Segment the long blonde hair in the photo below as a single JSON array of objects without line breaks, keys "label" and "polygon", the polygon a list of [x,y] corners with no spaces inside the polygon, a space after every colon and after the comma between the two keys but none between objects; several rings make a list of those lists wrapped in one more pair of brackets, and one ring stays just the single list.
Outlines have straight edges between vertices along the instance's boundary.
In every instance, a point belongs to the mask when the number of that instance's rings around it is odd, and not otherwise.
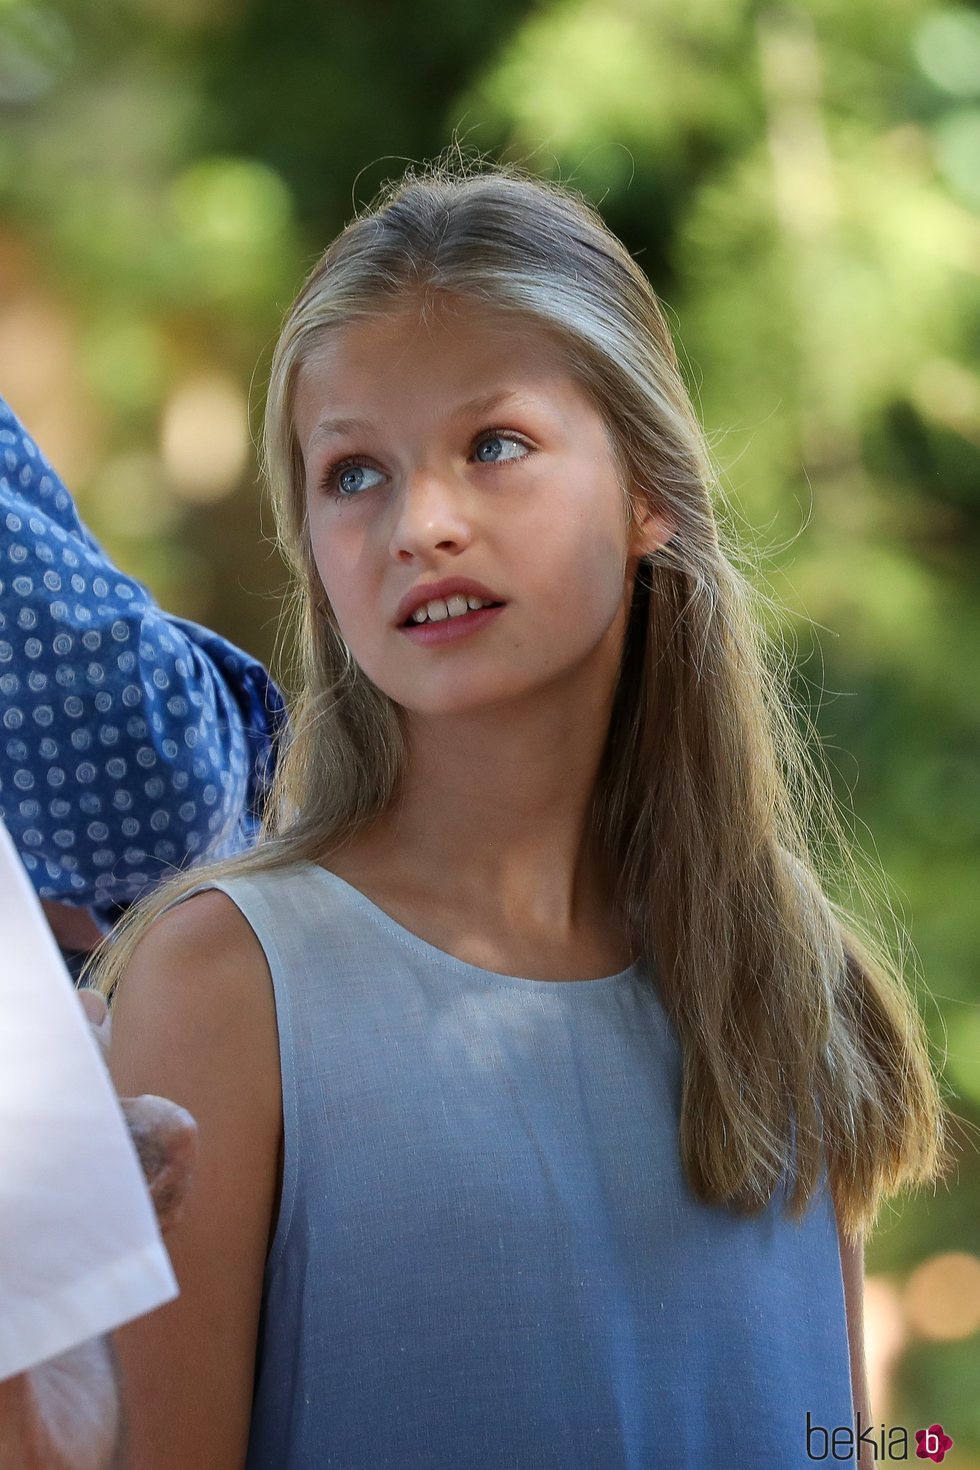
[{"label": "long blonde hair", "polygon": [[181,872],[132,908],[94,958],[95,984],[110,996],[141,936],[167,906],[201,882],[325,859],[396,800],[407,753],[397,706],[357,668],[342,638],[313,560],[307,524],[303,463],[291,413],[297,371],[329,330],[413,299],[423,311],[439,296],[478,300],[559,336],[570,371],[591,395],[611,433],[622,473],[626,524],[645,506],[668,511],[676,534],[639,566],[608,735],[591,807],[592,835],[608,863],[631,953],[645,956],[681,1045],[684,1066],[678,1143],[689,1184],[699,1198],[754,1215],[767,1204],[793,1161],[790,1212],[799,1221],[826,1167],[842,1226],[850,1236],[872,1226],[883,1198],[907,1185],[933,1182],[945,1165],[943,1108],[921,1017],[895,962],[880,917],[867,926],[826,895],[817,854],[864,894],[825,773],[798,726],[785,655],[764,629],[778,610],[738,566],[743,554],[725,520],[709,448],[688,396],[658,299],[641,269],[586,199],[510,166],[438,162],[408,173],[342,231],[312,270],[287,315],[271,364],[262,453],[282,550],[293,571],[299,677],[257,846],[242,855]]}]

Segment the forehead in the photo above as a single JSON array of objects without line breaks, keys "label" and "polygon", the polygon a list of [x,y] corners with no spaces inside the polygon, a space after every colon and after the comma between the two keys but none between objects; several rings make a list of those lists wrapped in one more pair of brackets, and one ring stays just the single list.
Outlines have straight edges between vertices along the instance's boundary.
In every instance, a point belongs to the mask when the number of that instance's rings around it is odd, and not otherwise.
[{"label": "forehead", "polygon": [[438,405],[498,391],[534,392],[556,402],[582,396],[571,375],[563,345],[555,332],[527,318],[481,303],[454,300],[423,311],[417,305],[403,306],[388,313],[372,315],[326,331],[304,359],[297,373],[293,410],[299,441],[304,447],[326,409],[337,418],[364,418],[373,422],[403,410],[416,420]]}]

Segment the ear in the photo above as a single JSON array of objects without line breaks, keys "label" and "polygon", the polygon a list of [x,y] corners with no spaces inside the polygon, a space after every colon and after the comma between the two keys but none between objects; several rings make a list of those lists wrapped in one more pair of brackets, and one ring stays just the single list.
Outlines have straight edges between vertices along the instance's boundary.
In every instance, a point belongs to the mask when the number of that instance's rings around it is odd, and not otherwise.
[{"label": "ear", "polygon": [[630,548],[630,554],[639,557],[656,552],[669,540],[676,530],[676,525],[665,510],[645,510],[632,533]]}]

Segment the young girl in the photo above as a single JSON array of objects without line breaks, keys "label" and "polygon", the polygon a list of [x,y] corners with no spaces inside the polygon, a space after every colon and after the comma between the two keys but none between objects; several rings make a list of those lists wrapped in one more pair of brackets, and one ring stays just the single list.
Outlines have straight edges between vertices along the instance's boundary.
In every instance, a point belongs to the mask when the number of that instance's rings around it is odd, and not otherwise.
[{"label": "young girl", "polygon": [[749,587],[718,537],[710,462],[654,292],[630,255],[579,197],[501,168],[450,172],[438,165],[406,178],[332,243],[291,308],[272,363],[264,446],[282,541],[296,573],[302,682],[261,843],[249,855],[179,876],[127,918],[100,963],[99,986],[114,999],[114,1075],[121,1093],[160,1093],[187,1107],[199,1121],[199,1172],[170,1247],[182,1296],[118,1336],[128,1387],[132,1470],[450,1470],[629,1470],[802,1465],[870,1425],[861,1351],[861,1238],[886,1192],[938,1176],[944,1114],[917,1010],[886,959],[822,893],[805,835],[818,791],[763,640]]}]

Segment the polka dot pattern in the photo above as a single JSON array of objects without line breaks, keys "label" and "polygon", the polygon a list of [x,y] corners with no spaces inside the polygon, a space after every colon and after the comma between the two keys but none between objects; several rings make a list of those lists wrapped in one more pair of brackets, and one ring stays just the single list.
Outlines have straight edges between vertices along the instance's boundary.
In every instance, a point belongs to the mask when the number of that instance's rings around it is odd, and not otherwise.
[{"label": "polka dot pattern", "polygon": [[261,664],[207,628],[162,612],[146,587],[117,571],[81,520],[65,487],[8,406],[0,398],[0,810],[39,896],[90,908],[105,920],[176,869],[192,861],[231,855],[253,842],[271,775],[272,741],[286,718],[282,696]]}]

